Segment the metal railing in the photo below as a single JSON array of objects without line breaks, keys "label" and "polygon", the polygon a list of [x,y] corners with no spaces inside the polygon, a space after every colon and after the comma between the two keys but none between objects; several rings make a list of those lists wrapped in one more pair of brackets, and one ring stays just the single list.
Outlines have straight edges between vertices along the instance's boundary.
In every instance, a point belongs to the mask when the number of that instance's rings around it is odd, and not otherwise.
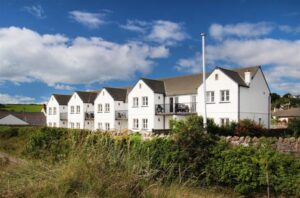
[{"label": "metal railing", "polygon": [[164,104],[156,104],[155,107],[155,111],[156,115],[164,115],[168,114],[173,115],[178,115],[195,114],[196,112],[196,102],[192,102],[188,103],[182,103]]},{"label": "metal railing", "polygon": [[94,112],[86,112],[85,115],[85,120],[90,120],[94,119]]},{"label": "metal railing", "polygon": [[117,110],[119,111],[115,111],[115,119],[118,120],[124,120],[128,119],[128,111],[126,110]]},{"label": "metal railing", "polygon": [[66,112],[62,113],[60,113],[60,120],[68,120],[68,113]]}]

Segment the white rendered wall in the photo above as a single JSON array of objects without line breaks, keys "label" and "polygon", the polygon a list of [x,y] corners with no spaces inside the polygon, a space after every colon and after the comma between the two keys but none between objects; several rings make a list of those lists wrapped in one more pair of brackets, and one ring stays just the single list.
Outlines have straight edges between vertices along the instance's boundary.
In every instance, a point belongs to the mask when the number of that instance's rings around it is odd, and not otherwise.
[{"label": "white rendered wall", "polygon": [[[70,99],[68,103],[68,128],[71,128],[71,123],[74,123],[74,127],[77,128],[76,125],[78,123],[80,123],[80,129],[83,129],[84,127],[84,115],[85,111],[84,106],[85,106],[83,102],[80,97],[79,97],[77,93],[74,93]],[[80,112],[78,115],[76,112],[76,106],[80,105]],[[74,113],[71,113],[71,106],[74,106]]]},{"label": "white rendered wall", "polygon": [[[122,119],[124,120],[114,120],[115,125],[114,126],[115,130],[120,132],[124,131],[128,129],[128,120],[126,119]],[[114,114],[115,112],[116,111],[127,111],[127,119],[128,117],[128,104],[122,101],[115,101],[114,104],[114,110],[115,108]]]},{"label": "white rendered wall", "polygon": [[[48,127],[50,122],[52,127],[54,122],[55,124],[56,122],[56,127],[67,127],[67,120],[61,120],[60,115],[60,113],[67,113],[68,109],[66,105],[59,105],[59,104],[55,98],[54,96],[51,96],[47,105],[47,117],[46,115],[47,121],[47,125]],[[56,109],[56,113],[57,114],[53,115],[53,110],[54,106]],[[53,109],[52,110],[52,114],[50,116],[49,113],[49,108]]]},{"label": "white rendered wall", "polygon": [[[215,95],[215,102],[211,104],[206,104],[207,110],[207,117],[214,119],[216,124],[220,124],[220,118],[229,118],[230,121],[238,121],[238,84],[220,70],[216,68],[211,75],[206,79],[206,91],[214,91]],[[197,114],[203,116],[203,87],[202,83],[198,89]],[[220,102],[221,97],[220,92],[222,90],[230,90],[230,102]],[[218,80],[215,80],[215,74],[218,74]]]},{"label": "white rendered wall", "polygon": [[270,93],[268,87],[264,78],[261,70],[259,69],[253,79],[251,80],[249,88],[241,87],[240,88],[240,119],[249,119],[253,120],[258,123],[259,123],[259,118],[261,118],[261,124],[265,127],[269,128],[270,120],[270,112],[269,101]]}]

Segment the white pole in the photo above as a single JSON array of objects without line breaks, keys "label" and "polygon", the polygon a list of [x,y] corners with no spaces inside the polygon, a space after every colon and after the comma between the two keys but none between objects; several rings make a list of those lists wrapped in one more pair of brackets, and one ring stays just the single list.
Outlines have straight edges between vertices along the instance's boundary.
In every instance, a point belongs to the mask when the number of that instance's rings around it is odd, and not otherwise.
[{"label": "white pole", "polygon": [[201,33],[202,39],[202,63],[203,79],[203,126],[206,130],[207,124],[207,118],[206,101],[206,77],[205,60],[205,33]]}]

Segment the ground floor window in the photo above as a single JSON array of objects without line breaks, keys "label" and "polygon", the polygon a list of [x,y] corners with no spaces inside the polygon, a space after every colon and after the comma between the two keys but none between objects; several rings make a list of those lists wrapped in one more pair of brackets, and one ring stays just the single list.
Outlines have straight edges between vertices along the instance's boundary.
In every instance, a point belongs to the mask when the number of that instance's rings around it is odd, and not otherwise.
[{"label": "ground floor window", "polygon": [[108,131],[110,130],[110,123],[105,123],[105,130]]},{"label": "ground floor window", "polygon": [[48,124],[49,127],[52,127],[52,123],[50,121]]},{"label": "ground floor window", "polygon": [[98,129],[102,129],[102,123],[100,122],[98,122]]},{"label": "ground floor window", "polygon": [[74,123],[72,122],[71,121],[70,126],[73,130],[74,128]]},{"label": "ground floor window", "polygon": [[80,122],[76,123],[76,128],[80,129],[80,123],[78,123]]},{"label": "ground floor window", "polygon": [[143,129],[148,129],[148,119],[142,119],[143,127]]},{"label": "ground floor window", "polygon": [[139,124],[138,119],[133,119],[133,127],[134,129],[138,129],[139,128]]},{"label": "ground floor window", "polygon": [[221,118],[220,120],[221,126],[225,126],[229,125],[229,118]]},{"label": "ground floor window", "polygon": [[56,123],[54,121],[53,126],[54,127],[56,127]]}]

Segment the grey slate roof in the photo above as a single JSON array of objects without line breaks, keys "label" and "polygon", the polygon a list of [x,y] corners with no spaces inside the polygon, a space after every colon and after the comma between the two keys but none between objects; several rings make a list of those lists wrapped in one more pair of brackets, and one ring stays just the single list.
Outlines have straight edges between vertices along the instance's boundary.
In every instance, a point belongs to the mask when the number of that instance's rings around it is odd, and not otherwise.
[{"label": "grey slate roof", "polygon": [[67,105],[71,97],[71,95],[65,95],[57,94],[53,94],[53,95],[59,104],[60,105]]},{"label": "grey slate roof", "polygon": [[273,112],[272,115],[278,117],[300,117],[300,108],[291,108],[291,109],[276,111],[278,112]]},{"label": "grey slate roof", "polygon": [[163,94],[165,93],[165,89],[164,82],[160,80],[155,80],[151,79],[141,78],[141,80],[143,80],[155,93],[159,93]]},{"label": "grey slate roof", "polygon": [[127,97],[128,89],[129,88],[116,88],[108,87],[104,87],[104,89],[106,89],[108,93],[112,96],[115,101],[123,101],[125,102]]},{"label": "grey slate roof", "polygon": [[0,111],[0,119],[1,119],[9,115],[12,115],[26,122],[30,125],[45,125],[46,123],[46,116],[41,112],[18,112],[4,111]]},{"label": "grey slate roof", "polygon": [[83,103],[94,103],[94,101],[96,98],[98,94],[98,92],[90,92],[76,91],[76,92],[81,99],[82,99]]},{"label": "grey slate roof", "polygon": [[230,70],[219,67],[217,68],[219,69],[223,72],[234,81],[239,85],[242,86],[247,87],[247,85],[238,72],[234,71],[235,70]]}]

